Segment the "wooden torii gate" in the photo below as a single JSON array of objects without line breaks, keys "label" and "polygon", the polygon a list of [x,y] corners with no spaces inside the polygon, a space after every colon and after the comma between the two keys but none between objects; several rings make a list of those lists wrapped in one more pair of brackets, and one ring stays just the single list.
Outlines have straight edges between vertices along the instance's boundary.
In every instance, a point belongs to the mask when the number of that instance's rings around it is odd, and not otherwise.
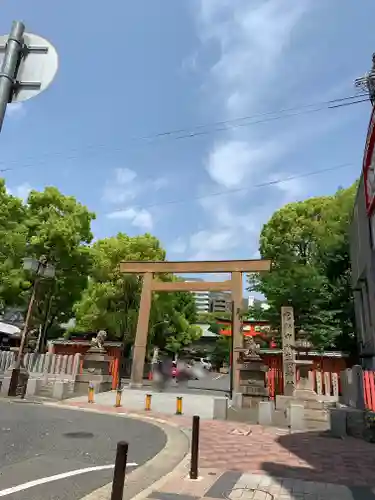
[{"label": "wooden torii gate", "polygon": [[[142,385],[147,342],[152,295],[153,291],[175,292],[180,291],[231,291],[234,306],[235,316],[233,320],[233,348],[243,348],[243,337],[241,329],[241,319],[239,313],[242,307],[243,290],[242,273],[254,273],[271,271],[271,260],[233,260],[231,261],[181,261],[177,262],[159,261],[126,261],[120,263],[120,272],[128,274],[143,275],[143,281],[137,327],[133,353],[133,357],[131,377],[131,387],[138,387]],[[154,279],[154,275],[161,273],[165,274],[214,273],[231,273],[231,279],[219,282],[192,282],[188,281],[164,282]],[[239,375],[237,363],[237,359],[234,359],[234,377],[233,386],[234,392],[239,392]]]}]

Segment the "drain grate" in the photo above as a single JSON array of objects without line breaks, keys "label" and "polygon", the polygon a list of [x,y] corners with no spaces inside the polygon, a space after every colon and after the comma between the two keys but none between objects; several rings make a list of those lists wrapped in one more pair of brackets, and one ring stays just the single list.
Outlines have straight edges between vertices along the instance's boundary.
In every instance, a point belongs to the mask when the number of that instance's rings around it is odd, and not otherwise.
[{"label": "drain grate", "polygon": [[[236,488],[227,491],[223,493],[223,497],[227,500],[233,500],[233,498],[237,499],[241,498],[241,500],[246,500],[247,498],[252,499],[256,492],[260,492],[264,494],[264,500],[274,500],[274,495],[273,495],[267,491],[257,488],[243,487],[241,488]],[[233,494],[233,497],[230,496]]]}]

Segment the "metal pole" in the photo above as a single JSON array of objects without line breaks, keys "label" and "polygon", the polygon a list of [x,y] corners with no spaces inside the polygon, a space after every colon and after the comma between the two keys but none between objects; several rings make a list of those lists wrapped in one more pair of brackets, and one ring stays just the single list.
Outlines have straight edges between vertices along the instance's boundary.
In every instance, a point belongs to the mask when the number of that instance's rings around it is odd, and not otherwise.
[{"label": "metal pole", "polygon": [[5,52],[0,71],[0,133],[1,131],[6,111],[7,105],[11,100],[15,81],[23,48],[24,40],[23,36],[25,28],[24,23],[16,21],[13,23],[11,31],[9,35]]},{"label": "metal pole", "polygon": [[232,400],[233,394],[233,379],[234,367],[233,369],[234,361],[234,327],[235,309],[235,305],[233,300],[232,302],[232,312],[231,327],[230,348],[230,391],[229,389],[230,396],[230,400]]},{"label": "metal pole", "polygon": [[23,357],[23,353],[27,337],[27,332],[31,317],[33,306],[35,300],[38,282],[38,275],[34,281],[32,293],[29,303],[26,317],[21,339],[19,350],[17,356],[16,361],[12,369],[11,379],[8,392],[8,396],[17,396],[17,388],[18,386]]},{"label": "metal pole", "polygon": [[22,333],[20,345],[17,357],[17,366],[20,366],[21,364],[23,353],[27,337],[28,330],[32,312],[34,302],[35,302],[37,288],[38,286],[39,278],[40,277],[36,276],[34,283],[31,297],[29,303],[26,317]]},{"label": "metal pole", "polygon": [[194,417],[193,415],[192,432],[191,457],[190,470],[190,474],[189,472],[190,479],[198,479],[198,467],[199,445],[199,435],[200,417],[196,415]]},{"label": "metal pole", "polygon": [[124,441],[120,441],[117,445],[117,450],[114,471],[112,486],[111,500],[123,500],[123,495],[124,485],[127,460],[128,447],[128,443]]}]

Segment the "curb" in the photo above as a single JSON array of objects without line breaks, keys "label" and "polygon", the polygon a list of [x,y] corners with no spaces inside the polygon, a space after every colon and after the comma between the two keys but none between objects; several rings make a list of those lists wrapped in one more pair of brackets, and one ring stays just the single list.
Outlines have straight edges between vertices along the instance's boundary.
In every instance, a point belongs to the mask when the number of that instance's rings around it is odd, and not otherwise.
[{"label": "curb", "polygon": [[[186,469],[190,444],[190,435],[189,430],[181,428],[175,422],[168,422],[160,418],[149,416],[145,416],[132,413],[112,413],[92,408],[83,408],[51,402],[43,402],[44,406],[109,415],[119,417],[125,417],[148,422],[162,429],[167,437],[167,442],[165,447],[155,456],[138,468],[126,476],[123,500],[140,500],[147,497],[154,489],[159,489],[175,474]],[[84,496],[81,500],[106,500],[110,499],[112,482]]]}]

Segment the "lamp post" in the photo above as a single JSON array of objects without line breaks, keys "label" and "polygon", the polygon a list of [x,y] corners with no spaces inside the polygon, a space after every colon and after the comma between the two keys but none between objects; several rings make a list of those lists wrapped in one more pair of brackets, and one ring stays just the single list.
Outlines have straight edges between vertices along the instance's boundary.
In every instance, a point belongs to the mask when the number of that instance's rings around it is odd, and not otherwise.
[{"label": "lamp post", "polygon": [[16,361],[12,368],[11,377],[8,394],[10,396],[16,396],[19,382],[20,374],[22,375],[22,379],[27,381],[28,375],[26,368],[23,365],[23,354],[26,343],[28,330],[39,282],[42,277],[51,278],[55,276],[55,268],[47,262],[47,258],[45,256],[41,256],[39,260],[32,258],[23,258],[23,266],[25,270],[34,271],[36,276],[33,283],[31,296],[29,302],[26,316],[21,338],[20,346],[18,352]]}]

